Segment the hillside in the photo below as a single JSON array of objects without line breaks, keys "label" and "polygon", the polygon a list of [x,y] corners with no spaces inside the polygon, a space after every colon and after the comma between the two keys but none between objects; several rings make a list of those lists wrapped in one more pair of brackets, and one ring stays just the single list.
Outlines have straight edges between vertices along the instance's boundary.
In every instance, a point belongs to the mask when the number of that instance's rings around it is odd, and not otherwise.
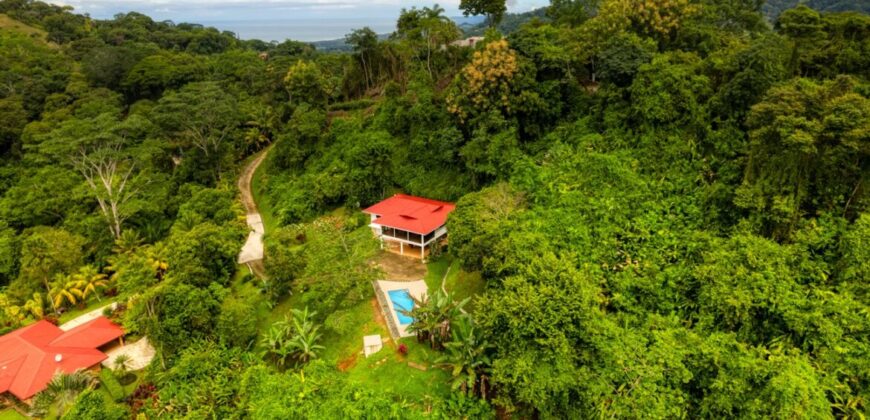
[{"label": "hillside", "polygon": [[[425,420],[482,419],[864,419],[870,411],[870,127],[870,15],[856,12],[819,12],[803,5],[781,11],[775,25],[767,24],[759,1],[601,0],[597,14],[586,13],[584,1],[553,1],[558,7],[508,17],[471,48],[460,25],[438,6],[402,9],[389,37],[364,28],[348,33],[346,51],[323,52],[304,42],[247,40],[203,25],[156,20],[136,11],[99,19],[36,0],[0,0],[5,19],[0,34],[0,335],[0,418],[91,419],[346,419]],[[461,2],[466,10],[496,22],[509,5],[503,0]],[[215,13],[238,12],[235,2],[208,2]]]},{"label": "hillside", "polygon": [[870,13],[870,1],[862,0],[808,0],[804,1],[796,0],[767,0],[762,7],[763,12],[769,21],[773,22],[784,10],[795,7],[799,4],[803,4],[820,12],[836,12],[855,11],[865,13]]},{"label": "hillside", "polygon": [[[545,22],[549,20],[547,16],[547,8],[539,8],[531,11],[520,13],[507,13],[502,21],[498,24],[498,30],[505,34],[509,34],[517,30],[523,24],[533,19],[538,19]],[[461,28],[465,36],[482,36],[485,32],[487,28],[486,22],[477,22],[479,23],[462,25]]]},{"label": "hillside", "polygon": [[42,40],[46,40],[46,32],[43,30],[20,22],[4,14],[0,13],[0,30],[5,31],[22,34],[31,37]]}]

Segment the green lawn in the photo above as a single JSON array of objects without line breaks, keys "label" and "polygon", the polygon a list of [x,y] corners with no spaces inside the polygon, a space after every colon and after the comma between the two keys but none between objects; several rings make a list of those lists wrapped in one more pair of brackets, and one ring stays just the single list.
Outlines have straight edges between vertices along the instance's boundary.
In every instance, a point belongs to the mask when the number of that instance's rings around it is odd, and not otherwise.
[{"label": "green lawn", "polygon": [[9,408],[4,410],[0,411],[0,420],[26,420],[28,417],[22,415],[12,408]]},{"label": "green lawn", "polygon": [[[448,372],[431,366],[441,354],[419,344],[413,339],[404,339],[400,341],[409,347],[408,356],[403,356],[398,353],[396,344],[385,340],[383,350],[367,358],[362,355],[363,336],[378,334],[386,339],[390,336],[388,331],[375,320],[375,307],[369,299],[346,311],[343,325],[344,333],[337,333],[324,328],[321,344],[325,346],[321,358],[346,371],[352,380],[363,383],[370,388],[396,393],[405,397],[408,401],[421,403],[427,401],[434,395],[445,395],[449,393],[450,376]],[[281,302],[261,324],[261,331],[280,319],[293,308],[303,307],[302,296],[297,294]],[[409,366],[408,361],[429,367],[426,372]]]},{"label": "green lawn", "polygon": [[[102,368],[100,372],[99,377],[101,384],[97,391],[109,402],[117,401],[132,394],[141,382],[144,374],[143,372],[133,372],[136,376],[136,380],[126,385],[121,385],[117,376],[110,369]],[[113,395],[113,392],[119,393],[121,395]],[[114,391],[110,388],[117,387]],[[116,384],[114,385],[108,382],[113,382]]]},{"label": "green lawn", "polygon": [[449,269],[445,285],[446,290],[454,296],[458,301],[467,297],[472,297],[472,299],[469,303],[468,309],[472,309],[475,303],[473,297],[475,296],[483,293],[485,289],[485,284],[479,272],[473,272],[471,273],[463,271],[459,268],[459,263],[449,256],[445,255],[435,259],[428,264],[427,273],[425,280],[430,291],[432,291],[440,289],[445,272]]},{"label": "green lawn", "polygon": [[[334,332],[324,327],[321,344],[326,347],[321,356],[325,360],[345,370],[352,379],[371,387],[401,394],[407,397],[409,401],[426,401],[430,396],[449,393],[450,374],[442,369],[432,365],[442,355],[410,337],[400,341],[409,347],[409,355],[403,356],[398,353],[396,344],[387,341],[382,350],[366,359],[361,353],[363,336],[378,334],[385,338],[389,337],[389,332],[375,320],[375,312],[381,310],[372,304],[371,300],[367,300],[346,311],[342,324],[343,333]],[[445,287],[459,299],[483,293],[484,285],[479,273],[468,273],[461,270],[458,263],[447,255],[429,263],[425,280],[431,291],[441,287],[442,279],[449,266]],[[304,307],[303,296],[298,293],[285,299],[273,308],[267,316],[261,318],[260,331],[265,331],[273,323],[282,319],[291,309]],[[409,366],[409,361],[429,368],[425,371]]]},{"label": "green lawn", "polygon": [[272,231],[278,227],[278,221],[274,213],[274,210],[270,199],[265,192],[265,187],[268,176],[266,168],[270,164],[268,156],[256,170],[252,178],[251,186],[252,194],[256,203],[264,225],[264,228],[267,233]]},{"label": "green lawn", "polygon": [[[430,400],[434,397],[444,397],[450,394],[450,373],[432,365],[442,354],[430,349],[427,345],[417,343],[414,338],[405,338],[400,341],[410,348],[407,356],[400,355],[392,345],[385,345],[383,349],[367,358],[360,356],[356,365],[348,371],[351,379],[363,384],[372,389],[377,389],[403,396],[410,401],[422,402]],[[421,365],[426,366],[429,370],[422,371],[408,365],[409,361]],[[358,347],[362,348],[361,339]]]},{"label": "green lawn", "polygon": [[94,299],[88,302],[86,306],[82,308],[75,307],[62,314],[58,319],[60,324],[62,324],[84,314],[97,309],[103,306],[109,305],[112,301],[106,298],[102,298],[102,300],[98,301]]},{"label": "green lawn", "polygon": [[[425,402],[433,397],[449,395],[450,373],[434,365],[441,353],[430,349],[427,345],[418,343],[412,337],[399,340],[409,347],[408,356],[399,355],[396,344],[387,341],[381,351],[366,359],[361,353],[363,336],[378,334],[385,338],[389,337],[389,332],[375,320],[375,311],[381,310],[367,300],[346,311],[343,323],[344,333],[337,333],[324,328],[322,342],[326,348],[321,356],[325,360],[345,370],[351,379],[372,388],[405,396],[411,402]],[[440,288],[445,272],[451,267],[444,286],[459,299],[483,293],[484,284],[479,274],[463,272],[452,258],[445,256],[429,263],[426,281],[431,291]],[[304,306],[301,293],[289,297],[274,307],[268,317],[263,319],[260,330],[264,330],[274,322],[280,320],[293,308],[300,308]],[[426,372],[410,366],[408,362],[428,367]]]}]

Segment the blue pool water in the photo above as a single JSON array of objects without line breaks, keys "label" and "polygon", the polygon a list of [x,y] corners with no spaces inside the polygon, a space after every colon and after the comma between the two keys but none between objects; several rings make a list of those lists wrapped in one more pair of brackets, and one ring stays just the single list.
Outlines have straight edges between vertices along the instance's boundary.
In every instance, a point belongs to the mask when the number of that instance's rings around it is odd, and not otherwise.
[{"label": "blue pool water", "polygon": [[411,297],[410,297],[408,289],[402,289],[400,290],[393,290],[388,292],[390,300],[391,300],[398,319],[401,325],[407,325],[413,322],[413,318],[401,312],[402,310],[406,311],[410,311],[414,308],[414,303]]}]

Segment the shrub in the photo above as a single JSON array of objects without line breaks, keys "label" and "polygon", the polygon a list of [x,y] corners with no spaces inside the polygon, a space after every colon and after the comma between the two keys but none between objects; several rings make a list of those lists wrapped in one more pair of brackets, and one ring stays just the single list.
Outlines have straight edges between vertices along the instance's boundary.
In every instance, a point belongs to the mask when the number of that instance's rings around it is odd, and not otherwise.
[{"label": "shrub", "polygon": [[374,105],[376,101],[369,99],[364,98],[360,99],[332,104],[328,107],[330,111],[348,111],[364,109]]},{"label": "shrub", "polygon": [[126,372],[124,375],[119,378],[118,377],[118,381],[122,386],[126,386],[131,384],[137,380],[137,376],[135,373],[131,372]]},{"label": "shrub", "polygon": [[102,384],[106,389],[109,394],[115,401],[122,401],[126,396],[122,386],[118,381],[113,372],[109,369],[101,369],[99,376],[99,378]]}]

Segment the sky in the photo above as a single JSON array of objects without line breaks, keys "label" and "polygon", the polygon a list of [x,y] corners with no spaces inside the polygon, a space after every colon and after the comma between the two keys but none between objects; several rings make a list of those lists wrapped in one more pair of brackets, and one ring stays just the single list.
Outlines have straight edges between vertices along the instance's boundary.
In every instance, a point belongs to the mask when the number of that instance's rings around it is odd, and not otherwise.
[{"label": "sky", "polygon": [[[333,34],[355,28],[363,26],[363,22],[371,21],[372,28],[379,32],[391,32],[390,26],[403,8],[431,6],[435,1],[409,0],[185,0],[54,0],[55,4],[72,6],[76,13],[86,13],[94,18],[103,19],[110,18],[118,13],[134,11],[146,14],[158,21],[168,20],[203,24],[237,32],[243,39],[256,37],[266,40],[282,40],[282,36],[305,41],[337,38]],[[508,0],[508,9],[512,12],[522,12],[547,5],[550,0]],[[458,8],[459,0],[442,0],[437,3],[445,9],[448,16],[461,16]],[[275,25],[279,22],[288,22],[287,27],[282,30]],[[268,23],[275,27],[257,27],[256,22]]]},{"label": "sky", "polygon": [[[115,13],[133,11],[144,13],[158,20],[171,19],[175,21],[193,21],[198,19],[215,20],[270,20],[283,17],[295,19],[332,17],[341,18],[384,17],[396,17],[400,8],[430,6],[435,2],[418,0],[264,0],[260,1],[248,0],[53,0],[54,4],[73,6],[78,13],[87,13],[96,18],[111,18]],[[508,0],[509,11],[520,12],[529,10],[549,4],[548,0]],[[442,0],[437,3],[446,10],[448,15],[460,15],[458,8],[459,0]]]}]

